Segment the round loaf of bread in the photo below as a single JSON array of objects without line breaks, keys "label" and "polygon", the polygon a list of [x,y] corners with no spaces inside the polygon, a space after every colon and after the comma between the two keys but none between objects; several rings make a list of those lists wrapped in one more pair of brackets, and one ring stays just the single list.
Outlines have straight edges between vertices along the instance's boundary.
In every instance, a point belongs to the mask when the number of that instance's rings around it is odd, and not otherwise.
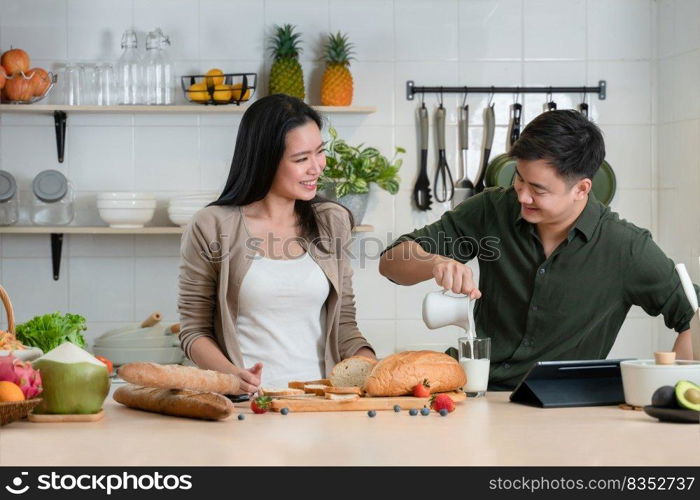
[{"label": "round loaf of bread", "polygon": [[466,376],[460,364],[453,358],[448,355],[433,351],[405,351],[385,358],[376,365],[366,380],[364,390],[371,396],[397,396],[410,395],[415,385],[427,379],[429,383],[431,393],[443,392],[455,390],[466,384]]}]

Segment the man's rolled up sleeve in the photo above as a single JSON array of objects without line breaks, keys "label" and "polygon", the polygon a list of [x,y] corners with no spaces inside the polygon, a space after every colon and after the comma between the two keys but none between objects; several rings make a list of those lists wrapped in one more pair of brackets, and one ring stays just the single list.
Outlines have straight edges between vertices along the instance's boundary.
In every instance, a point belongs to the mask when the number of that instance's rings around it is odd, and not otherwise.
[{"label": "man's rolled up sleeve", "polygon": [[[651,316],[663,315],[665,324],[669,328],[681,333],[688,329],[693,312],[689,302],[685,294],[673,262],[656,244],[648,231],[643,231],[632,243],[629,255],[630,259],[624,275],[626,299],[632,304],[640,306]],[[694,284],[696,296],[700,288]]]}]

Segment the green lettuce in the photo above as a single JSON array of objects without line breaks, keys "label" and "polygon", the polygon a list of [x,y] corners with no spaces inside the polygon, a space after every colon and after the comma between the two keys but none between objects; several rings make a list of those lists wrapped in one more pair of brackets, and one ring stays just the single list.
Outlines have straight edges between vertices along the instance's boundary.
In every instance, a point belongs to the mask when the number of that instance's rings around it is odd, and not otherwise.
[{"label": "green lettuce", "polygon": [[37,316],[24,323],[16,325],[16,338],[25,345],[40,348],[45,354],[64,342],[70,342],[82,348],[86,348],[86,342],[81,332],[87,329],[85,317],[75,314],[67,313],[63,316],[59,311],[41,316]]}]

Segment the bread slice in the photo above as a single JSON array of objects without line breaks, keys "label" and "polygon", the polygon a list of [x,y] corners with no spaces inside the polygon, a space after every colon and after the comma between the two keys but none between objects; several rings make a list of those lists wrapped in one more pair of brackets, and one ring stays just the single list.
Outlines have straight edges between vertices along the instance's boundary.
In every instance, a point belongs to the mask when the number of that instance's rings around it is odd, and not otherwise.
[{"label": "bread slice", "polygon": [[336,394],[327,392],[325,395],[325,398],[330,400],[347,401],[354,401],[360,399],[360,394]]},{"label": "bread slice", "polygon": [[353,356],[342,361],[335,365],[330,375],[331,385],[338,387],[348,387],[353,386],[362,388],[367,378],[378,361],[362,356]]},{"label": "bread slice", "polygon": [[304,392],[308,393],[312,393],[317,395],[320,396],[324,396],[325,392],[325,391],[329,386],[321,384],[308,384],[304,386]]},{"label": "bread slice", "polygon": [[305,385],[310,385],[314,384],[325,385],[329,386],[331,383],[329,379],[319,379],[321,380],[307,381],[292,381],[287,384],[289,388],[299,389],[303,390]]},{"label": "bread slice", "polygon": [[261,388],[260,392],[262,396],[277,397],[291,396],[302,395],[306,392],[302,389],[286,388]]},{"label": "bread slice", "polygon": [[346,395],[351,394],[361,395],[362,393],[361,388],[353,386],[349,387],[336,387],[330,386],[325,389],[325,394]]}]

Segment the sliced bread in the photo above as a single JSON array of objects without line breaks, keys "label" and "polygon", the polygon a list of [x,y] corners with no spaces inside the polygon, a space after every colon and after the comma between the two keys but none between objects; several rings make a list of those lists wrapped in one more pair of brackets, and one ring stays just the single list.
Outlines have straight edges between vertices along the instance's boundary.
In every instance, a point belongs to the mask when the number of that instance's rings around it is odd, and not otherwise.
[{"label": "sliced bread", "polygon": [[327,392],[325,395],[325,398],[330,400],[347,401],[354,401],[360,399],[359,394],[336,394]]},{"label": "sliced bread", "polygon": [[311,393],[315,394],[319,396],[324,396],[325,392],[325,391],[329,386],[321,384],[308,384],[304,386],[304,392],[307,393]]},{"label": "sliced bread", "polygon": [[341,395],[354,394],[361,395],[362,393],[360,387],[353,386],[349,387],[338,387],[330,386],[325,389],[325,394],[332,394]]},{"label": "sliced bread", "polygon": [[293,396],[306,394],[303,389],[286,388],[261,388],[260,391],[261,395],[265,396],[274,397]]},{"label": "sliced bread", "polygon": [[362,388],[367,378],[378,361],[362,356],[353,356],[342,361],[335,365],[330,376],[331,384],[336,387],[349,387],[353,386]]},{"label": "sliced bread", "polygon": [[320,385],[327,385],[325,386],[331,385],[330,379],[319,379],[321,380],[307,381],[292,381],[287,384],[289,388],[299,389],[303,390],[305,385],[319,384]]}]

